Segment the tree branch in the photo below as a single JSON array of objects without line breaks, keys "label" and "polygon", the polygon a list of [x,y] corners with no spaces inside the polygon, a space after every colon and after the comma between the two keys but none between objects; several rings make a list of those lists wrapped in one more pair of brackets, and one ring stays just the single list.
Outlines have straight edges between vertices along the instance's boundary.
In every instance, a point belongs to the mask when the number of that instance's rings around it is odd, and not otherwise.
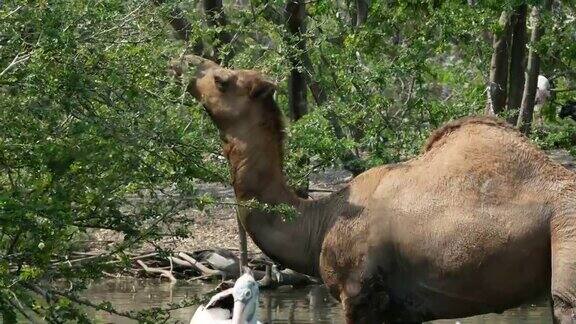
[{"label": "tree branch", "polygon": [[[174,6],[169,13],[169,17],[168,22],[172,27],[175,33],[175,37],[180,40],[188,42],[190,41],[191,30],[191,26],[190,22],[186,19],[184,13],[178,6]],[[193,44],[192,48],[194,54],[199,55],[203,55],[204,51],[204,45],[200,39]],[[152,2],[157,6],[162,6],[165,2],[165,0],[153,0]]]},{"label": "tree branch", "polygon": [[187,254],[183,252],[181,252],[177,254],[178,257],[188,262],[192,266],[194,267],[203,274],[206,275],[218,275],[223,276],[224,274],[222,271],[218,270],[211,269],[205,266]]},{"label": "tree branch", "polygon": [[140,260],[136,260],[137,263],[141,266],[143,270],[149,273],[157,273],[164,277],[168,278],[172,284],[177,283],[177,279],[173,276],[171,269],[170,271],[158,268],[155,268],[147,266],[144,262]]},{"label": "tree branch", "polygon": [[223,8],[222,0],[204,0],[204,8],[207,18],[208,25],[211,27],[220,27],[220,31],[217,32],[216,36],[219,42],[218,46],[214,46],[214,53],[213,58],[216,63],[222,63],[227,64],[234,54],[230,50],[222,59],[221,46],[232,43],[232,37],[223,27],[227,25],[227,19],[225,14]]},{"label": "tree branch", "polygon": [[9,65],[3,70],[0,73],[0,77],[7,73],[18,65],[23,63],[25,62],[31,57],[32,53],[29,53],[22,55],[22,53],[18,53],[13,59]]}]

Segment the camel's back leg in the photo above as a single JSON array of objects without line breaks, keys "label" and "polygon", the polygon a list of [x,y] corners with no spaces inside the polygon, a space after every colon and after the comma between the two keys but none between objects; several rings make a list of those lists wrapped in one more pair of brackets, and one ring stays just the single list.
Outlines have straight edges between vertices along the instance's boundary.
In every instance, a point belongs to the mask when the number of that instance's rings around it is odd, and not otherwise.
[{"label": "camel's back leg", "polygon": [[551,221],[551,268],[552,272],[551,281],[551,292],[553,308],[554,324],[576,324],[576,203],[572,202],[568,205],[573,207],[565,208],[555,217]]}]

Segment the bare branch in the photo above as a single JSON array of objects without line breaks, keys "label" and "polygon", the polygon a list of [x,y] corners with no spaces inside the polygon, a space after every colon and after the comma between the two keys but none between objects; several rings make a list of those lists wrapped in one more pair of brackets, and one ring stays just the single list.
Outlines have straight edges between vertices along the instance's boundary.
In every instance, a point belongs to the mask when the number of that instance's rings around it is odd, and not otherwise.
[{"label": "bare branch", "polygon": [[[175,32],[175,37],[180,40],[188,42],[190,41],[191,29],[191,23],[187,20],[183,11],[177,6],[174,6],[170,12],[169,17],[169,23],[172,27]],[[199,40],[192,44],[193,53],[198,55],[202,55],[204,51],[204,46],[201,40]],[[157,6],[163,5],[165,2],[165,0],[153,0],[152,2]]]},{"label": "bare branch", "polygon": [[[223,27],[227,25],[227,19],[225,14],[223,8],[222,0],[204,0],[204,8],[207,18],[208,25],[212,27]],[[214,58],[217,63],[221,63],[220,60],[221,53],[220,52],[222,46],[227,44],[231,44],[234,38],[227,32],[222,28],[218,31],[216,36],[219,41],[218,45],[214,50]],[[226,64],[232,57],[232,52],[228,52],[222,60],[222,63]]]},{"label": "bare branch", "polygon": [[127,24],[129,22],[138,17],[134,14],[140,11],[144,4],[141,4],[129,13],[122,18],[120,24],[114,26],[108,29],[99,32],[93,35],[95,36],[92,37],[96,37],[121,28]]},{"label": "bare branch", "polygon": [[18,53],[7,67],[1,72],[0,73],[0,77],[7,73],[12,69],[16,67],[16,66],[25,62],[31,57],[32,53],[29,53],[22,55],[22,53]]},{"label": "bare branch", "polygon": [[169,279],[171,283],[175,283],[178,281],[177,280],[172,273],[172,271],[166,270],[163,269],[150,267],[146,265],[143,261],[139,260],[135,261],[141,266],[143,270],[149,273],[157,273],[161,276],[165,277]]},{"label": "bare branch", "polygon": [[562,92],[567,92],[576,91],[576,87],[570,87],[572,88],[556,89],[551,89],[550,91],[555,93]]},{"label": "bare branch", "polygon": [[223,276],[224,274],[222,271],[218,270],[211,269],[205,266],[187,254],[183,252],[181,252],[177,254],[178,257],[186,261],[192,266],[194,267],[204,275],[218,275]]},{"label": "bare branch", "polygon": [[17,7],[8,13],[4,18],[8,18],[9,17],[13,14],[20,10],[22,7],[21,5]]}]

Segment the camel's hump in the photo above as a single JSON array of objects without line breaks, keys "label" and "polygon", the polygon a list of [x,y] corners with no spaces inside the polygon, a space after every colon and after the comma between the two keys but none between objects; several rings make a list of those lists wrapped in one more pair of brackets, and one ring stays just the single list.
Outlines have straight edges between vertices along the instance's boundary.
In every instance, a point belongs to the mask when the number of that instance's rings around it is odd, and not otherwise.
[{"label": "camel's hump", "polygon": [[451,121],[445,124],[433,132],[432,132],[423,148],[423,152],[427,152],[431,150],[438,141],[445,136],[466,125],[475,124],[485,125],[492,126],[516,132],[518,131],[505,121],[493,116],[472,116],[470,117],[466,117]]}]

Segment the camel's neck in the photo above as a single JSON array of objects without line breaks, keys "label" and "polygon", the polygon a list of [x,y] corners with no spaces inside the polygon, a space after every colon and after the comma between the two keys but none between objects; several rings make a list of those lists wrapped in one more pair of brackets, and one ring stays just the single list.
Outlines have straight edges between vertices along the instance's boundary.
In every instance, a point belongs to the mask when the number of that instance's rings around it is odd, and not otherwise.
[{"label": "camel's neck", "polygon": [[239,213],[242,223],[253,240],[262,250],[266,254],[283,265],[299,272],[318,276],[319,255],[325,234],[332,222],[314,207],[314,203],[298,198],[287,185],[282,170],[282,150],[277,137],[266,134],[255,134],[253,129],[250,138],[243,139],[238,137],[226,136],[224,151],[230,163],[233,184],[236,196],[239,203],[253,199],[259,202],[273,205],[286,204],[295,208],[298,213],[294,220],[284,221],[282,216],[275,213],[264,212],[260,209],[239,208]]}]

